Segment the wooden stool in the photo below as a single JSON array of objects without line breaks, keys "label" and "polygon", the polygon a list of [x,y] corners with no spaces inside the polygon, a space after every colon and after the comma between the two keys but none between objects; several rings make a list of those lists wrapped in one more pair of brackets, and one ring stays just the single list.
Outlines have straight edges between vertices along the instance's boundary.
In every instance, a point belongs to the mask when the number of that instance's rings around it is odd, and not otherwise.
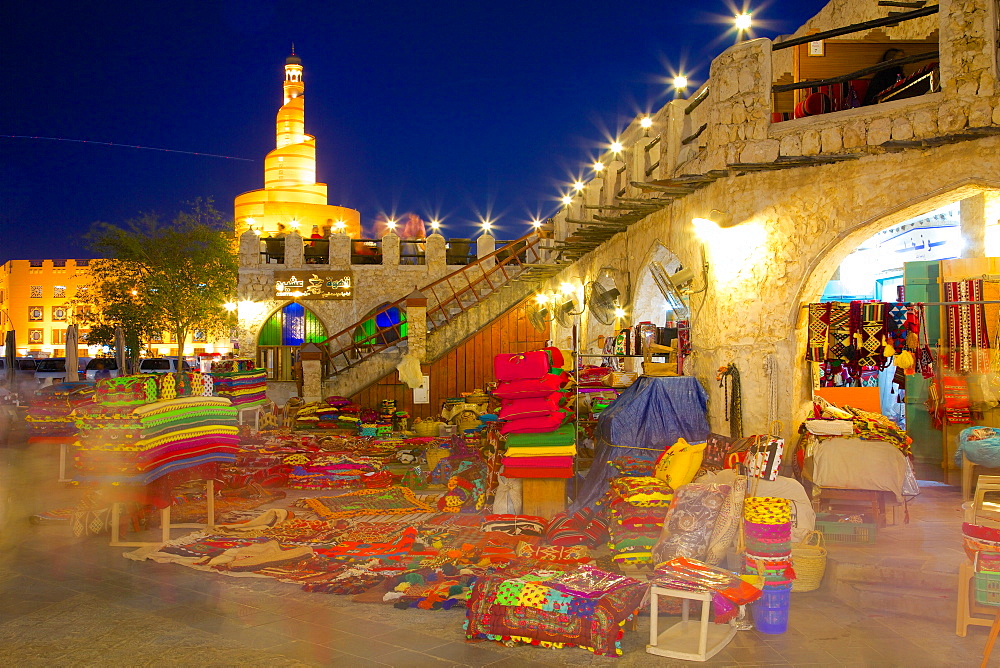
[{"label": "wooden stool", "polygon": [[817,511],[828,510],[836,512],[861,513],[869,514],[879,528],[884,528],[886,524],[884,496],[882,492],[874,490],[831,488],[824,487],[820,489],[820,494],[814,501],[814,507]]},{"label": "wooden stool", "polygon": [[538,516],[548,520],[566,509],[566,484],[568,479],[562,478],[524,478],[522,484],[522,512],[527,515]]}]

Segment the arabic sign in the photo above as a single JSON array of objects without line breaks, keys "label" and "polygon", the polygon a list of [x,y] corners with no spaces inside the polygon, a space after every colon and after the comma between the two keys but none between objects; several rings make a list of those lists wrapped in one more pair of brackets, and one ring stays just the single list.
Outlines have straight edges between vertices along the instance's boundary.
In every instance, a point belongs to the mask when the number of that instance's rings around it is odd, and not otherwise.
[{"label": "arabic sign", "polygon": [[317,299],[353,299],[353,275],[351,271],[314,271],[306,269],[298,271],[274,271],[274,285],[276,297],[302,300]]}]

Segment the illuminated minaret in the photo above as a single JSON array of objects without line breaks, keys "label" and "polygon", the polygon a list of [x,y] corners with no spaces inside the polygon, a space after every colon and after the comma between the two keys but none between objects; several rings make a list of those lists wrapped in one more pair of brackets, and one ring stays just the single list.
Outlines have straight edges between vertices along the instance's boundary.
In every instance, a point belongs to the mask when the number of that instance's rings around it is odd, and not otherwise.
[{"label": "illuminated minaret", "polygon": [[278,111],[276,121],[276,148],[268,153],[264,161],[264,188],[239,195],[235,201],[236,233],[240,234],[251,226],[265,235],[275,232],[282,224],[288,232],[297,227],[302,235],[308,237],[313,225],[319,228],[332,227],[334,231],[344,231],[353,237],[360,237],[360,214],[356,210],[327,204],[327,184],[316,182],[316,138],[305,133],[304,114],[304,71],[301,59],[295,54],[293,45],[292,54],[285,61],[283,87],[283,103]]}]

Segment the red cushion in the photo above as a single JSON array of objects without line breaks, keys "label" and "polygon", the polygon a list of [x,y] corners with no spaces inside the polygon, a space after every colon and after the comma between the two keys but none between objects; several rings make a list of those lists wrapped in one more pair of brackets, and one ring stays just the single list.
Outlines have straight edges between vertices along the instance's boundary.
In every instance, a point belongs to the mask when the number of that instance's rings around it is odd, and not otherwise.
[{"label": "red cushion", "polygon": [[559,405],[564,396],[561,392],[555,392],[543,397],[512,400],[506,400],[499,413],[501,419],[508,420],[547,416],[559,409]]},{"label": "red cushion", "polygon": [[812,93],[798,104],[795,109],[795,118],[798,118],[826,113],[832,110],[833,106],[829,96],[823,93]]},{"label": "red cushion", "polygon": [[505,423],[501,429],[501,434],[520,433],[545,433],[553,431],[560,427],[569,415],[569,411],[559,411],[546,416],[513,420]]},{"label": "red cushion", "polygon": [[497,398],[508,400],[547,397],[552,393],[559,390],[569,377],[565,374],[545,374],[544,376],[534,379],[516,380],[501,382],[493,394]]},{"label": "red cushion", "polygon": [[494,369],[497,380],[501,381],[540,378],[550,372],[551,367],[550,354],[545,351],[531,351],[523,353],[497,355],[494,359]]}]

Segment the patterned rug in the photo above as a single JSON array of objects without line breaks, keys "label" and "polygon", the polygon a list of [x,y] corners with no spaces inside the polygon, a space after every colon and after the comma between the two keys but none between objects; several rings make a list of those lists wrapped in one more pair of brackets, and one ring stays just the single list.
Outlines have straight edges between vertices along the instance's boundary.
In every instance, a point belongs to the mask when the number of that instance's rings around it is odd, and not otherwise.
[{"label": "patterned rug", "polygon": [[386,489],[364,490],[333,497],[308,498],[303,500],[308,507],[325,519],[336,519],[372,515],[384,516],[391,515],[407,515],[417,513],[435,513],[436,509],[418,499],[411,490],[399,487],[393,487]]}]

